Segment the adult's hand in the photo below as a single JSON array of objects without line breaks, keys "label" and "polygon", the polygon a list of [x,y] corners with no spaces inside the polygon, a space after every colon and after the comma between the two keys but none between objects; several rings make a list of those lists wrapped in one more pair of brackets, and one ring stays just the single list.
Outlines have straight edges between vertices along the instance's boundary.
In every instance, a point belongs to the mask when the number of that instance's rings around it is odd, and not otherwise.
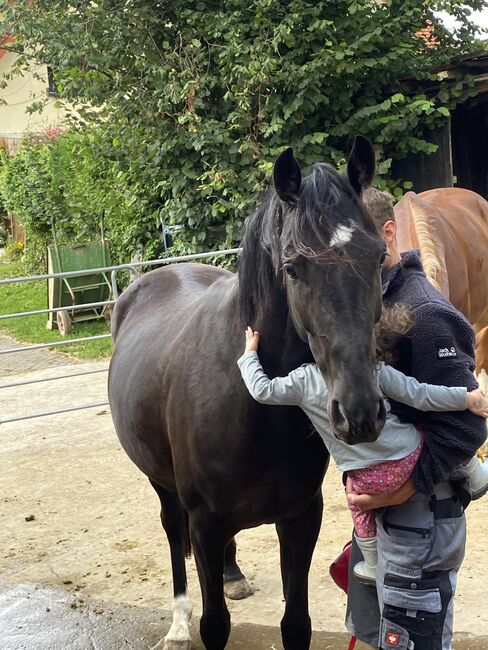
[{"label": "adult's hand", "polygon": [[383,494],[358,494],[346,488],[348,502],[356,506],[362,511],[366,511],[394,505],[398,505],[408,500],[416,491],[413,481],[410,478],[403,486],[393,493]]}]

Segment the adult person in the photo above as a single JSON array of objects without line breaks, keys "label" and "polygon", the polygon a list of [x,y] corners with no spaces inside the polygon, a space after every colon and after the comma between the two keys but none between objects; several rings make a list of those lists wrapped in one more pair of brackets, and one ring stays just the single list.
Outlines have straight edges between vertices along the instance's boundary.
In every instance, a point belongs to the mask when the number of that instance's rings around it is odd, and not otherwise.
[{"label": "adult person", "polygon": [[[486,425],[483,419],[468,412],[423,414],[392,400],[392,410],[402,420],[414,423],[425,431],[425,443],[411,479],[395,495],[347,495],[350,501],[364,510],[382,508],[377,514],[378,562],[376,588],[360,583],[351,570],[361,558],[357,545],[353,542],[349,573],[348,608],[346,622],[349,631],[363,641],[382,650],[401,648],[405,650],[451,650],[452,636],[453,603],[457,574],[464,557],[466,530],[464,510],[471,498],[465,472],[459,467],[473,456],[486,439]],[[396,227],[392,197],[371,187],[364,194],[363,200],[387,245],[388,253],[383,272],[384,304],[403,303],[410,307],[414,320],[413,329],[398,343],[396,368],[422,382],[451,386],[462,385],[471,390],[477,386],[474,376],[474,333],[468,321],[428,281],[423,271],[418,250],[399,254],[396,239]]]}]

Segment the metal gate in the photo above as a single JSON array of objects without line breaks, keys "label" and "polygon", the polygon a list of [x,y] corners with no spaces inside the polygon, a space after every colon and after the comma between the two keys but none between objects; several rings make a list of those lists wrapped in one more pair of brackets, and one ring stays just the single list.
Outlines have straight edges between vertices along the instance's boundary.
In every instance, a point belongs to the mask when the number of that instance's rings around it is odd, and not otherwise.
[{"label": "metal gate", "polygon": [[[142,267],[149,269],[163,265],[200,260],[217,256],[235,255],[242,249],[234,248],[197,254],[159,259],[85,270],[4,279],[0,279],[0,285],[4,285],[22,282],[44,281],[56,278],[66,278],[101,273],[110,274],[113,299],[79,305],[79,309],[96,308],[114,304],[118,296],[117,275],[120,271],[129,271],[133,279],[140,276]],[[0,418],[0,424],[86,409],[109,405],[105,395],[103,401],[68,406],[63,408],[33,413],[15,414]],[[23,353],[35,350],[71,345],[82,342],[93,340],[110,338],[112,334],[108,333],[86,337],[74,338],[48,343],[28,345],[0,350],[0,355]],[[45,378],[0,384],[0,388],[11,388],[91,374],[107,372],[108,368],[98,370],[82,371]],[[13,318],[19,318],[45,314],[53,314],[67,308],[63,307],[37,310],[0,315],[0,326],[2,320]],[[78,306],[74,306],[75,311]]]}]

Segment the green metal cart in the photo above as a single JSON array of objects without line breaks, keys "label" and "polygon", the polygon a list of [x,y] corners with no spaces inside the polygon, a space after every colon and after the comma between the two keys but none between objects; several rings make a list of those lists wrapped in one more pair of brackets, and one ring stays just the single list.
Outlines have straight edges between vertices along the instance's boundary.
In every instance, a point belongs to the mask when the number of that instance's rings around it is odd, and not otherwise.
[{"label": "green metal cart", "polygon": [[[64,307],[67,309],[50,313],[46,327],[53,330],[56,326],[64,337],[71,331],[73,323],[104,318],[109,322],[112,310],[112,305],[104,305],[84,308],[83,305],[112,300],[112,290],[109,275],[104,272],[91,274],[48,279],[48,309]],[[107,267],[111,264],[108,242],[104,239],[102,227],[101,241],[78,244],[68,246],[58,245],[54,225],[53,234],[54,244],[47,247],[48,267],[48,273],[58,273]]]}]

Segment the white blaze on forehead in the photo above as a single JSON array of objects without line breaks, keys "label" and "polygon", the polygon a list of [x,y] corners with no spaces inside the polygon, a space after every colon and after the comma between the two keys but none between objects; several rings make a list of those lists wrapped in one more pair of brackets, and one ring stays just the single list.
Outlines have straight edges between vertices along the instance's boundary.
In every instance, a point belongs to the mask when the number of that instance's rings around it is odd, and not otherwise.
[{"label": "white blaze on forehead", "polygon": [[330,247],[339,246],[343,246],[351,240],[355,227],[342,224],[340,224],[335,230],[332,234],[329,244]]}]

